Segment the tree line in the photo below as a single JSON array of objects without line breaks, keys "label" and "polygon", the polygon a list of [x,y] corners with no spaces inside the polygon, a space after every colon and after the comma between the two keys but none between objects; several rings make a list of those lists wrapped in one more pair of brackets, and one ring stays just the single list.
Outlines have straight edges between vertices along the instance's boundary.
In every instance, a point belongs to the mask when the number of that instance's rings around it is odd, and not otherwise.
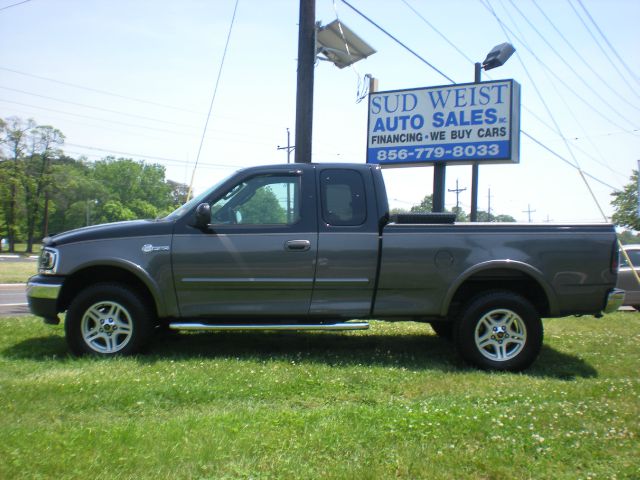
[{"label": "tree line", "polygon": [[51,126],[38,124],[31,119],[25,120],[18,117],[0,118],[0,238],[5,238],[8,251],[14,252],[17,243],[26,243],[26,252],[33,252],[33,245],[48,235],[83,226],[101,223],[142,218],[155,218],[165,215],[186,201],[187,185],[165,179],[165,167],[155,164],[147,164],[128,158],[106,157],[99,161],[89,162],[84,158],[75,159],[65,154],[62,149],[65,137],[61,131]]},{"label": "tree line", "polygon": [[[392,213],[428,213],[433,211],[433,195],[426,195],[419,205],[412,206],[409,210],[398,208],[392,210]],[[516,222],[516,219],[512,216],[503,214],[495,215],[489,212],[483,211],[477,211],[477,222]],[[445,210],[446,212],[456,214],[456,222],[466,222],[470,221],[470,214],[468,214],[460,207],[454,207],[450,210]]]},{"label": "tree line", "polygon": [[[156,218],[164,215],[186,202],[188,185],[165,179],[165,167],[157,164],[148,164],[128,158],[107,157],[91,163],[84,158],[76,159],[66,155],[62,149],[66,137],[61,131],[51,126],[38,124],[32,119],[25,120],[18,117],[0,119],[0,238],[6,239],[7,251],[14,252],[17,243],[26,243],[26,252],[33,252],[33,245],[48,235],[88,225],[141,218]],[[629,183],[620,191],[612,193],[615,212],[612,219],[615,224],[640,231],[640,217],[638,213],[638,171],[633,171]],[[512,222],[514,218],[507,215],[493,215],[488,212],[478,211],[478,221]],[[432,195],[427,195],[420,204],[411,207],[410,212],[429,212],[433,210]],[[469,221],[468,216],[461,208],[453,207],[458,221]]]}]

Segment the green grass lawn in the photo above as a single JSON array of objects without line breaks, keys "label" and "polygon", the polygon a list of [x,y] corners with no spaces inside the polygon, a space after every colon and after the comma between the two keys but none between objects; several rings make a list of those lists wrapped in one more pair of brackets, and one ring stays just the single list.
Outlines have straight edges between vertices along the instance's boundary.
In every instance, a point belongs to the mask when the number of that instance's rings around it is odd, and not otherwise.
[{"label": "green grass lawn", "polygon": [[26,245],[22,244],[16,244],[16,253],[10,253],[4,250],[0,254],[1,255],[19,255],[25,258],[19,262],[0,259],[0,284],[7,283],[25,283],[29,277],[36,274],[37,266],[36,260],[28,257],[40,255],[41,245],[34,245],[34,252],[29,254],[25,253]]},{"label": "green grass lawn", "polygon": [[68,357],[61,326],[47,326],[31,316],[1,319],[0,347],[0,479],[64,478],[93,479],[185,478],[362,479],[639,479],[640,427],[640,315],[623,311],[598,320],[590,317],[547,320],[545,345],[538,361],[524,374],[487,373],[464,367],[447,342],[435,337],[428,326],[408,323],[392,324],[373,322],[369,332],[321,333],[190,333],[158,338],[142,356],[112,360]]},{"label": "green grass lawn", "polygon": [[18,262],[12,262],[0,260],[0,284],[17,283],[25,283],[29,277],[37,273],[37,262],[34,260],[26,260]]}]

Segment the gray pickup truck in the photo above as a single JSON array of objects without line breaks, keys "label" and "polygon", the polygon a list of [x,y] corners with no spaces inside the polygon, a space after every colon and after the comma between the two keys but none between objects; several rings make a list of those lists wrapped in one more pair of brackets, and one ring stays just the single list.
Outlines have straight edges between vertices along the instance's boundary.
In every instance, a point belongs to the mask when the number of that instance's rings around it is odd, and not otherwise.
[{"label": "gray pickup truck", "polygon": [[137,353],[157,329],[194,330],[311,330],[368,329],[367,318],[428,322],[439,335],[451,338],[463,359],[481,368],[514,371],[529,367],[541,349],[543,333],[541,317],[605,313],[617,309],[625,294],[615,288],[618,264],[615,232],[611,225],[455,224],[448,214],[390,215],[381,169],[371,165],[331,164],[298,164],[257,167],[238,172],[162,219],[105,224],[71,231],[45,239],[37,275],[29,279],[27,290],[31,311],[49,323],[59,323],[58,314],[66,311],[65,334],[73,354],[117,355]]}]

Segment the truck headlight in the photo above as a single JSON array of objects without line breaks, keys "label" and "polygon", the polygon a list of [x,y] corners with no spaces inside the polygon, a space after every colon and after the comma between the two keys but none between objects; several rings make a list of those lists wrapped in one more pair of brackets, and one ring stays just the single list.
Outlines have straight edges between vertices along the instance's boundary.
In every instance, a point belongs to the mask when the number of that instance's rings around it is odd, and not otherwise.
[{"label": "truck headlight", "polygon": [[42,249],[39,259],[38,266],[38,273],[43,274],[47,274],[52,275],[56,273],[58,265],[59,253],[55,248],[46,247]]}]

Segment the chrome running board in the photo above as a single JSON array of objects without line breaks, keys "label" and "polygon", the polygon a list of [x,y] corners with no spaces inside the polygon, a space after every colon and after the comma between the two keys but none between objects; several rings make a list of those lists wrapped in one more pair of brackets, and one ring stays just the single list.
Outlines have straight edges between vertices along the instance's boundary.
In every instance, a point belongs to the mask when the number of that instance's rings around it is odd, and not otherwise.
[{"label": "chrome running board", "polygon": [[326,330],[334,331],[339,330],[365,330],[369,328],[369,323],[365,322],[342,322],[344,323],[322,324],[219,324],[197,323],[170,323],[169,328],[173,330],[203,330],[207,331],[234,330]]}]

